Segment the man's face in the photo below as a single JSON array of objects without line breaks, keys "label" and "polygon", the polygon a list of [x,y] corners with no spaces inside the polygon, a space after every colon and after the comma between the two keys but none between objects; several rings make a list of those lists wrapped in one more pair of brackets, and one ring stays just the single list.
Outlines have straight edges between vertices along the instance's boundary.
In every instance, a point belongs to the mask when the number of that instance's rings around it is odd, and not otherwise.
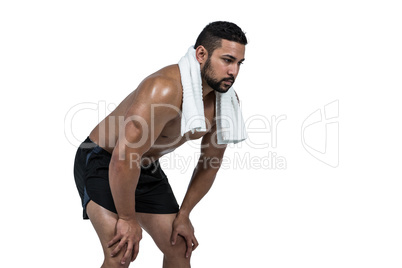
[{"label": "man's face", "polygon": [[240,66],[244,60],[245,49],[245,45],[235,42],[222,39],[221,43],[221,47],[214,50],[212,55],[208,55],[208,58],[205,63],[201,71],[202,77],[209,86],[216,91],[222,93],[226,93],[233,84],[239,72]]}]

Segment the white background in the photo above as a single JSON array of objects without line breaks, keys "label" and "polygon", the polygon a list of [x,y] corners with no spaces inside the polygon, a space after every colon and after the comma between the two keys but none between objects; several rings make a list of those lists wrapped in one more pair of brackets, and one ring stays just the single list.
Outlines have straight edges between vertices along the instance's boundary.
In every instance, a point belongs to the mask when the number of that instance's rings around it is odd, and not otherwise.
[{"label": "white background", "polygon": [[[192,267],[268,267],[272,268],[317,267],[402,267],[401,162],[401,104],[396,92],[401,89],[402,54],[401,9],[397,1],[264,1],[114,1],[2,1],[0,5],[0,59],[2,170],[1,205],[1,261],[12,263],[12,267],[99,267],[103,260],[100,245],[90,222],[82,220],[80,202],[73,178],[73,162],[77,143],[65,134],[65,118],[74,106],[81,103],[117,104],[149,74],[169,64],[177,63],[207,23],[217,20],[234,21],[245,31],[249,40],[246,51],[246,59],[235,86],[241,100],[244,117],[262,116],[270,120],[272,116],[287,116],[277,127],[276,148],[271,145],[272,133],[250,129],[249,138],[254,144],[246,143],[228,148],[227,159],[248,154],[263,159],[270,151],[286,160],[286,169],[279,169],[274,166],[231,166],[220,171],[215,185],[191,215],[200,245],[193,255]],[[302,145],[301,125],[309,115],[333,101],[339,101],[339,166],[332,167],[311,156]],[[69,131],[79,140],[84,139],[99,120],[100,110],[86,110],[73,117]],[[133,267],[160,267],[162,256],[149,237],[144,234],[139,255]],[[165,169],[179,201],[183,198],[193,167],[183,171],[171,165]],[[193,145],[176,150],[176,156],[193,157],[198,151]],[[317,146],[325,140],[323,131],[312,146]],[[265,148],[256,148],[255,144],[271,144]]]}]

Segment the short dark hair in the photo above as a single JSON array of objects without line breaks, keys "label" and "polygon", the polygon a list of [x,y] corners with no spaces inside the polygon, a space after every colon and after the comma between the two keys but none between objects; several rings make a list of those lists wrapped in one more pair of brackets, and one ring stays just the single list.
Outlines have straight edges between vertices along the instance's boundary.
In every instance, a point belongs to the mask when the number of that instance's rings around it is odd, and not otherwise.
[{"label": "short dark hair", "polygon": [[198,37],[194,46],[194,49],[201,45],[208,51],[209,56],[211,56],[214,50],[221,46],[221,40],[224,39],[231,41],[237,42],[241,44],[246,45],[247,41],[245,34],[240,27],[233,23],[225,21],[217,21],[208,24],[203,30]]}]

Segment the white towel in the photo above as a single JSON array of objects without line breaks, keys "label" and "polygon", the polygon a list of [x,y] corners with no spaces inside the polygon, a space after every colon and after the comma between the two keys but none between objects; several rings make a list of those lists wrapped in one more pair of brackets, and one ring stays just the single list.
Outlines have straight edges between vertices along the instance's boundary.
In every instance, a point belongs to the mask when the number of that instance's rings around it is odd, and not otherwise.
[{"label": "white towel", "polygon": [[[182,136],[187,132],[191,130],[192,134],[195,131],[207,131],[206,127],[202,95],[202,83],[200,65],[195,56],[195,49],[191,46],[184,57],[182,57],[178,63],[180,71],[183,90],[183,103],[182,108],[181,131]],[[246,139],[247,135],[239,103],[232,86],[226,93],[220,93],[215,91],[216,97],[216,105],[217,139],[219,144],[237,143]]]}]

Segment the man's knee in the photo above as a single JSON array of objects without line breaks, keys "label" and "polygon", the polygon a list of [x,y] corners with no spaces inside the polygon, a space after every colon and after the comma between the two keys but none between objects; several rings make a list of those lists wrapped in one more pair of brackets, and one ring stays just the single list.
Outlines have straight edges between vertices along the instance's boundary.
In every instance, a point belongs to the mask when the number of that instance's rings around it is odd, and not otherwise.
[{"label": "man's knee", "polygon": [[186,259],[185,255],[186,253],[187,248],[185,240],[181,237],[179,236],[177,239],[177,240],[175,245],[171,245],[170,243],[163,249],[162,250],[163,253],[165,258],[170,259]]},{"label": "man's knee", "polygon": [[105,258],[105,260],[102,266],[102,268],[125,268],[129,267],[130,263],[131,262],[124,263],[126,264],[121,264],[120,259],[117,259],[116,257],[114,258]]},{"label": "man's knee", "polygon": [[117,244],[109,248],[105,247],[104,250],[104,264],[101,266],[103,267],[120,268],[124,268],[129,267],[131,260],[131,254],[127,259],[125,264],[122,264],[121,261],[126,251],[126,247],[128,246],[124,246],[117,255],[112,257],[111,254],[114,249],[117,245]]},{"label": "man's knee", "polygon": [[110,254],[108,255],[105,254],[105,258],[102,267],[113,268],[125,268],[129,267],[131,259],[127,260],[125,264],[121,264],[122,254],[117,255],[119,256],[111,257]]}]

